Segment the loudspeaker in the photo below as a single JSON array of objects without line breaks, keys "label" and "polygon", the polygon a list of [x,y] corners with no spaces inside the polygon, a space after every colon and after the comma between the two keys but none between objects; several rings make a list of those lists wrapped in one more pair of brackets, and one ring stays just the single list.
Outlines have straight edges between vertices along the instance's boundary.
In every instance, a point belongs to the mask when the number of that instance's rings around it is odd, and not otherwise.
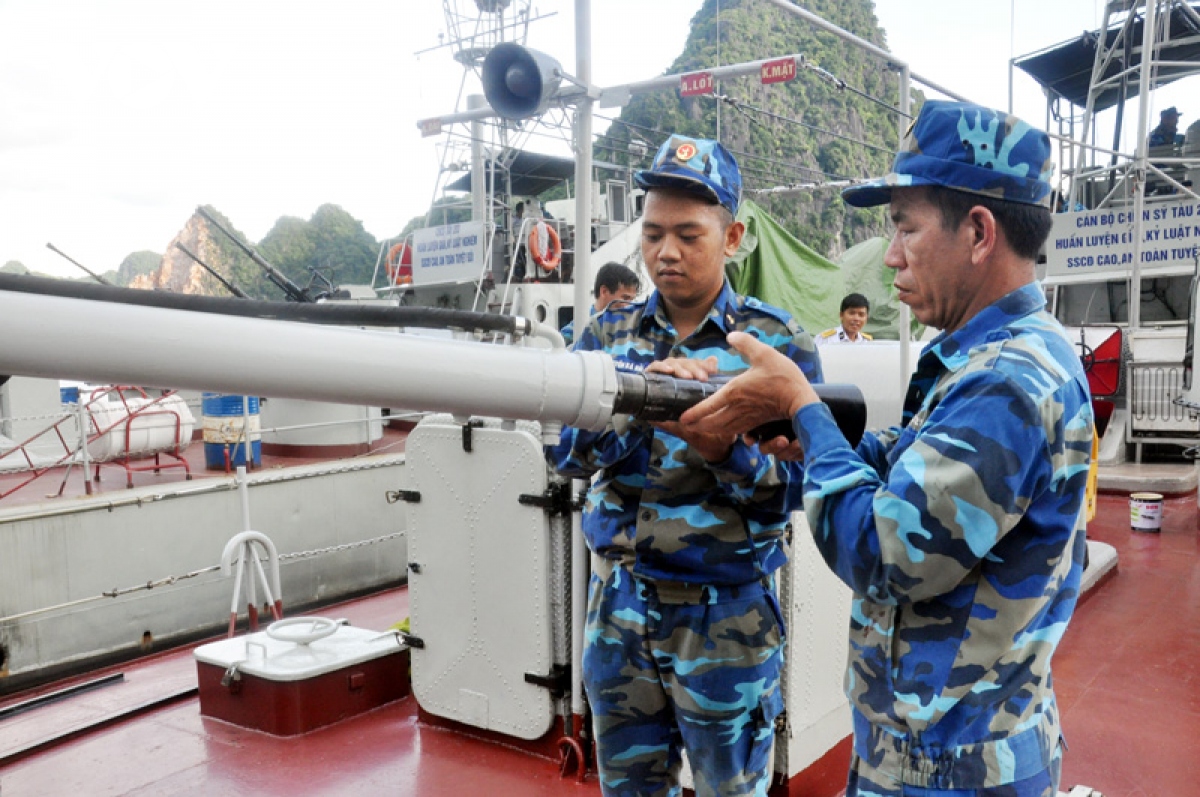
[{"label": "loudspeaker", "polygon": [[523,119],[544,111],[557,90],[561,79],[559,74],[560,66],[556,60],[545,54],[513,43],[502,43],[494,47],[485,57],[482,67],[482,81],[485,97],[493,109],[502,117],[510,119]]}]

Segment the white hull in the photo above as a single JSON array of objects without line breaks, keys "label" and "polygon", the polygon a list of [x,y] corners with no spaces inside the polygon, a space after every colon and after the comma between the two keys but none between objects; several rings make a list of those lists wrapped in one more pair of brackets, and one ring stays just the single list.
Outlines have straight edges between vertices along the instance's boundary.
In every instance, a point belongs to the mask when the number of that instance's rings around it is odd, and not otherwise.
[{"label": "white hull", "polygon": [[[241,504],[234,478],[220,476],[0,510],[0,618],[83,599],[216,565],[229,538],[243,529]],[[221,631],[228,623],[234,582],[217,571],[170,584],[0,623],[0,646],[4,654],[0,689],[37,678],[40,673],[80,666],[99,657],[161,648],[174,641]],[[248,489],[251,526],[272,538],[280,555],[354,543],[404,531],[407,524],[407,505],[386,502],[386,492],[400,486],[404,456],[388,455],[251,473]],[[407,542],[402,536],[359,547],[281,562],[283,608],[332,600],[399,582],[406,576]],[[239,609],[245,615],[245,591]]]}]

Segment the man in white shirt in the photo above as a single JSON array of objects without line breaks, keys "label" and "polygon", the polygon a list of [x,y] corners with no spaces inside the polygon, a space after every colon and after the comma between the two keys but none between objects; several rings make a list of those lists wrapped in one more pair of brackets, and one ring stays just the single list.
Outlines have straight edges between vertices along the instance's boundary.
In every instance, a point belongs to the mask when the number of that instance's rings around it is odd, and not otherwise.
[{"label": "man in white shirt", "polygon": [[820,333],[814,341],[819,345],[854,344],[872,341],[872,336],[862,331],[869,317],[869,302],[864,295],[857,293],[850,293],[842,301],[840,311],[840,325]]}]

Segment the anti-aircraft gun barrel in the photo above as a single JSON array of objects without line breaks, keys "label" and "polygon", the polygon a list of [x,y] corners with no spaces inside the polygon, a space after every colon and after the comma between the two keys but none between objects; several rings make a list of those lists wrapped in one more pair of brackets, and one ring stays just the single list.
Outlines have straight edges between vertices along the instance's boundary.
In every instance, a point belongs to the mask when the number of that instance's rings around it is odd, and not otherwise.
[{"label": "anti-aircraft gun barrel", "polygon": [[219,273],[204,262],[196,255],[180,243],[176,242],[175,247],[181,251],[203,268],[215,278],[229,291],[239,298],[246,299],[251,297],[231,282],[222,277]]},{"label": "anti-aircraft gun barrel", "polygon": [[227,229],[201,206],[198,206],[196,212],[213,225],[240,248],[254,262],[263,269],[269,280],[282,290],[290,301],[297,302],[313,302],[312,298],[305,289],[299,287],[280,271],[268,262],[251,247]]}]

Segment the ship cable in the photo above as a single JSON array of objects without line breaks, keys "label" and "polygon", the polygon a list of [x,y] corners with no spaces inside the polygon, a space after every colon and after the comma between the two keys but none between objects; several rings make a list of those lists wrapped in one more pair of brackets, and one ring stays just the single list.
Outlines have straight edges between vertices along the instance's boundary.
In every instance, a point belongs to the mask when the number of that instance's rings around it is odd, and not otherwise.
[{"label": "ship cable", "polygon": [[[52,612],[59,611],[107,599],[115,599],[136,592],[152,590],[159,587],[172,586],[179,582],[220,571],[223,564],[216,564],[179,574],[171,575],[121,588],[116,587],[103,591],[99,594],[0,617],[0,623],[9,623]],[[405,531],[389,533],[372,538],[316,549],[295,552],[279,555],[279,561],[306,559],[329,554],[345,552],[407,536]]]},{"label": "ship cable", "polygon": [[795,124],[829,136],[890,155],[894,154],[894,148],[878,145],[789,117],[778,114],[726,95],[713,95],[718,100],[731,106],[743,114],[751,123],[762,124],[758,120],[751,118],[745,111],[752,111],[776,120]]},{"label": "ship cable", "polygon": [[[825,172],[819,169],[775,159],[766,156],[727,147],[729,151],[739,159],[739,164],[744,159],[748,159],[781,165],[792,169],[821,175],[836,180],[841,178],[837,175]],[[628,129],[641,131],[651,134],[662,136],[670,136],[669,132],[652,127],[627,121],[620,118],[607,116],[597,113],[596,118],[624,125]],[[760,174],[771,176],[771,172],[765,170],[747,166],[743,164],[740,168],[742,172],[756,172]],[[606,133],[602,136],[611,136],[611,133]]]},{"label": "ship cable", "polygon": [[[743,153],[739,156],[775,165],[794,172],[808,172],[827,177],[835,177],[818,169],[763,156]],[[775,179],[795,179],[795,174],[788,175],[781,171],[762,169],[749,166],[742,166],[741,170],[744,175],[748,173],[758,174]],[[611,152],[622,155],[629,155],[628,149],[597,142],[593,145],[597,149]],[[633,142],[605,135],[601,137],[611,142],[629,144]],[[645,167],[632,165],[614,164],[625,170],[633,171]],[[634,156],[640,161],[649,161],[649,155],[641,156]]]}]

